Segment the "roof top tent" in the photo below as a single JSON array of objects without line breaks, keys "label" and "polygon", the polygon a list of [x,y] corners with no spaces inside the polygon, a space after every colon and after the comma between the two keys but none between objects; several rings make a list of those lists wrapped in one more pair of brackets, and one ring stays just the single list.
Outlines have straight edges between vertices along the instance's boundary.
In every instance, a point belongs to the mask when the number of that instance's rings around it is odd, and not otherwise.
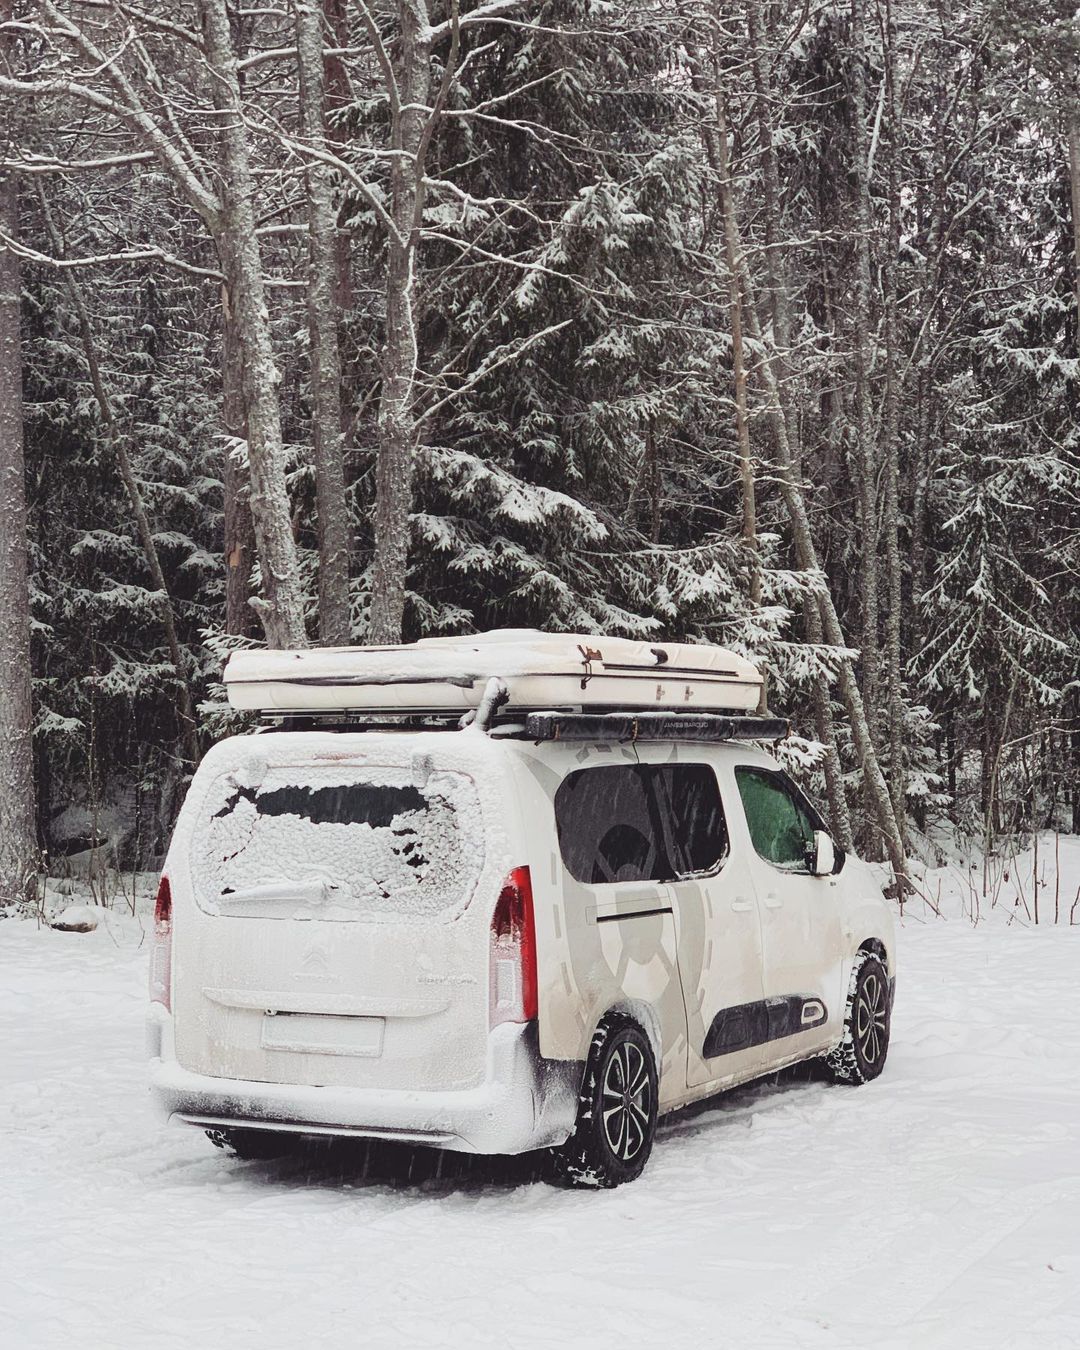
[{"label": "roof top tent", "polygon": [[499,681],[497,708],[502,718],[525,719],[529,739],[623,738],[617,728],[618,718],[634,717],[638,735],[665,739],[694,723],[697,739],[730,739],[742,724],[753,722],[755,739],[784,734],[787,726],[745,716],[758,708],[764,678],[749,661],[723,648],[526,630],[501,630],[469,636],[426,639],[402,646],[234,652],[225,669],[225,682],[232,707],[278,717],[326,720],[353,714],[464,715],[480,713],[486,723],[493,721],[490,681]]}]

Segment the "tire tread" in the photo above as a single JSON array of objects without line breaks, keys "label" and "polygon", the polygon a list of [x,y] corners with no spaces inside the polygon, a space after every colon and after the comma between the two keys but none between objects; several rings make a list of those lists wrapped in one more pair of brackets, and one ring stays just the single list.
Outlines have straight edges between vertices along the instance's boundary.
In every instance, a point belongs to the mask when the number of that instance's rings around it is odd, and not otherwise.
[{"label": "tire tread", "polygon": [[[875,1073],[867,1073],[859,1058],[856,1047],[854,1025],[854,1007],[863,971],[872,963],[879,967],[882,980],[887,983],[887,972],[879,956],[865,948],[856,953],[850,975],[844,1017],[844,1034],[840,1044],[824,1056],[824,1064],[833,1081],[840,1084],[863,1085],[879,1075],[884,1062],[884,1056]],[[888,1021],[885,1028],[888,1036]]]},{"label": "tire tread", "polygon": [[[593,1035],[579,1093],[577,1118],[574,1131],[565,1143],[553,1151],[554,1179],[567,1186],[608,1189],[636,1178],[643,1169],[651,1152],[656,1123],[658,1076],[649,1039],[636,1021],[626,1014],[610,1013],[600,1022]],[[599,1075],[603,1069],[605,1048],[613,1037],[628,1029],[640,1037],[652,1072],[652,1118],[650,1131],[640,1154],[628,1167],[615,1167],[600,1139],[594,1117]]]}]

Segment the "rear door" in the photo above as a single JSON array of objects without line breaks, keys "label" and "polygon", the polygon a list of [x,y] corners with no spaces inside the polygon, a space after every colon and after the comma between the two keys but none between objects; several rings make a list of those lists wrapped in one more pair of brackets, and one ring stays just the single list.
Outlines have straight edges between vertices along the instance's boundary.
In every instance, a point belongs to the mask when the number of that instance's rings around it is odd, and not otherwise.
[{"label": "rear door", "polygon": [[267,763],[252,754],[242,767],[221,773],[210,781],[179,870],[170,862],[176,904],[174,1006],[177,1057],[185,1068],[216,1076],[293,1084],[399,1087],[465,1087],[482,1076],[487,1037],[487,929],[499,883],[485,848],[484,816],[475,781],[466,773],[436,768],[426,755],[396,766],[327,755],[331,762]]},{"label": "rear door", "polygon": [[841,928],[836,879],[811,875],[815,828],[824,828],[820,817],[791,780],[779,769],[756,764],[737,764],[733,772],[751,843],[748,855],[760,904],[763,945],[763,977],[768,1016],[767,1060],[773,1062],[812,1052],[834,1040],[842,1015]]},{"label": "rear door", "polygon": [[541,996],[541,1015],[551,1026],[560,1023],[560,1009],[577,1011],[584,1039],[579,1052],[584,1056],[594,1026],[613,1007],[646,1005],[657,1020],[661,1045],[660,1102],[679,1095],[684,1083],[686,1021],[677,956],[676,918],[670,880],[674,874],[669,842],[652,785],[655,766],[622,761],[575,769],[563,778],[554,795],[555,819],[562,867],[561,904],[569,963],[563,972],[564,990],[549,988]]},{"label": "rear door", "polygon": [[617,1002],[646,1003],[659,1015],[663,1053],[661,1102],[675,1101],[689,1087],[751,1074],[763,1055],[748,1031],[747,1009],[762,1001],[760,932],[751,878],[730,865],[727,829],[715,772],[710,763],[633,762],[574,770],[563,781],[554,799],[562,860],[570,876],[565,905],[577,984],[594,1020]]},{"label": "rear door", "polygon": [[753,1075],[762,1060],[761,1046],[754,1034],[754,1017],[763,997],[761,931],[752,878],[733,856],[726,815],[714,768],[710,763],[671,763],[655,776],[654,785],[671,838],[670,847],[676,873],[672,888],[677,917],[679,962],[687,1016],[687,1083],[690,1088]]}]

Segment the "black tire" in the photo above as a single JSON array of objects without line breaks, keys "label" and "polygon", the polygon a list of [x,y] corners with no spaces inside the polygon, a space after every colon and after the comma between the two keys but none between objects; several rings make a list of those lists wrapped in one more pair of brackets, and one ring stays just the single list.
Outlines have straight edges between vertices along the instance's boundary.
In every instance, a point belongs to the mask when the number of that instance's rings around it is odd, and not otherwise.
[{"label": "black tire", "polygon": [[886,970],[880,958],[870,952],[860,951],[856,956],[851,972],[844,1021],[844,1037],[840,1044],[824,1058],[826,1066],[835,1083],[863,1084],[879,1076],[886,1062],[890,1034],[891,1012],[888,978]]},{"label": "black tire", "polygon": [[241,1160],[267,1160],[285,1156],[297,1151],[300,1145],[300,1137],[289,1132],[240,1128],[236,1129],[220,1128],[205,1130],[207,1137],[215,1146],[231,1152]]},{"label": "black tire", "polygon": [[563,1146],[553,1151],[556,1178],[567,1185],[611,1188],[638,1178],[645,1166],[653,1148],[657,1116],[658,1076],[651,1044],[639,1025],[625,1015],[611,1014],[600,1023],[593,1037],[579,1095],[578,1113],[574,1132]]}]

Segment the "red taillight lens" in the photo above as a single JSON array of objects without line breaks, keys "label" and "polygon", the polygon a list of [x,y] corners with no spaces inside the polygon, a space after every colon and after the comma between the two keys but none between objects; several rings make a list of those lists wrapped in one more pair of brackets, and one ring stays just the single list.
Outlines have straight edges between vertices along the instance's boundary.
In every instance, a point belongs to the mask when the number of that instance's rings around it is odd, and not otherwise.
[{"label": "red taillight lens", "polygon": [[171,926],[172,910],[172,902],[170,882],[165,874],[160,879],[155,902],[154,918],[155,926],[163,924]]},{"label": "red taillight lens", "polygon": [[514,869],[504,884],[495,907],[491,928],[490,1022],[492,1026],[505,1022],[526,1022],[537,1018],[538,1008],[536,944],[530,871],[526,866]]},{"label": "red taillight lens", "polygon": [[165,1008],[171,1010],[171,958],[172,936],[172,901],[170,884],[167,876],[163,875],[160,880],[155,903],[153,941],[150,975],[150,1001],[163,1004]]}]

